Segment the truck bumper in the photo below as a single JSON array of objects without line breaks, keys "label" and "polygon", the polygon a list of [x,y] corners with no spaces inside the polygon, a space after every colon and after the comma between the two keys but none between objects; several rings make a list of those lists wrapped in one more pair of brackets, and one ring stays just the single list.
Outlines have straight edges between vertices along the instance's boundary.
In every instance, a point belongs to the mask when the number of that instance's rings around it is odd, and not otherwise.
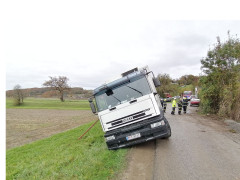
[{"label": "truck bumper", "polygon": [[[108,149],[112,150],[120,148],[126,147],[145,142],[151,140],[159,138],[166,138],[170,136],[171,134],[171,129],[169,124],[165,117],[161,116],[157,116],[150,119],[127,126],[118,130],[115,130],[111,132],[106,132],[105,137],[109,136],[114,135],[115,139],[106,142],[108,147]],[[151,124],[161,121],[165,121],[165,125],[158,126],[154,128],[151,127]],[[136,138],[129,140],[128,136],[132,136],[133,135],[138,135]]]}]

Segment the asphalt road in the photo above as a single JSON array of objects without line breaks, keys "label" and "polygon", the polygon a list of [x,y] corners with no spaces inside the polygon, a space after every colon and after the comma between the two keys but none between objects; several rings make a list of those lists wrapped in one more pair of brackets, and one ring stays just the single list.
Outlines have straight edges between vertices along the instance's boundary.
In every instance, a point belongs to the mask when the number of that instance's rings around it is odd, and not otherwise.
[{"label": "asphalt road", "polygon": [[228,136],[225,134],[228,134],[227,130],[220,123],[207,121],[193,111],[197,108],[188,108],[190,109],[187,115],[166,115],[171,125],[173,134],[171,138],[167,141],[163,140],[156,140],[156,155],[154,169],[153,179],[158,180],[162,179],[164,180],[199,179],[220,179],[224,180],[231,179],[240,179],[240,145]]},{"label": "asphalt road", "polygon": [[168,107],[166,116],[170,123],[172,130],[172,136],[167,140],[159,139],[155,141],[149,142],[133,147],[130,151],[128,159],[128,164],[126,170],[121,175],[121,179],[125,179],[174,180],[216,180],[240,180],[240,134],[230,132],[228,127],[223,122],[199,115],[196,112],[197,107],[190,107],[187,114],[181,115],[170,115],[170,107]]}]

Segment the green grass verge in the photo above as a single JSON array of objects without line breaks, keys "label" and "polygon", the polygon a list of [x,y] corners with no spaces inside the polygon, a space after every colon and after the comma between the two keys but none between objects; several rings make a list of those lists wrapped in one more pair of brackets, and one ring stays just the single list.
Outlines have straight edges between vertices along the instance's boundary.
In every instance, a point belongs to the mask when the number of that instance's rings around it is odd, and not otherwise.
[{"label": "green grass verge", "polygon": [[123,149],[112,151],[108,150],[104,139],[102,130],[99,122],[79,141],[78,138],[92,123],[87,124],[74,129],[50,137],[46,139],[40,140],[30,144],[8,150],[6,153],[6,179],[72,179],[112,179],[118,172],[124,168],[125,158],[128,149]]},{"label": "green grass verge", "polygon": [[66,100],[63,102],[62,103],[59,99],[35,98],[25,98],[23,104],[19,106],[14,106],[13,103],[13,99],[11,98],[6,98],[6,108],[10,108],[27,109],[62,109],[71,110],[69,109],[76,110],[88,110],[90,109],[89,102],[86,100]]}]

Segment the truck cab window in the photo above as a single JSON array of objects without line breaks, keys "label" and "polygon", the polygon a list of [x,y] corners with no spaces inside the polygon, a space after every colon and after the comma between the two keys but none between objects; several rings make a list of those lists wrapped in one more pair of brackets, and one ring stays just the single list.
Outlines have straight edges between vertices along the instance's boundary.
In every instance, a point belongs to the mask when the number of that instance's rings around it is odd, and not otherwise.
[{"label": "truck cab window", "polygon": [[95,96],[97,103],[98,110],[99,112],[113,107],[117,105],[131,101],[131,100],[151,93],[151,91],[149,85],[145,76],[140,76],[140,77],[132,79],[130,79],[130,82],[111,88],[111,90],[103,91],[100,92]]}]

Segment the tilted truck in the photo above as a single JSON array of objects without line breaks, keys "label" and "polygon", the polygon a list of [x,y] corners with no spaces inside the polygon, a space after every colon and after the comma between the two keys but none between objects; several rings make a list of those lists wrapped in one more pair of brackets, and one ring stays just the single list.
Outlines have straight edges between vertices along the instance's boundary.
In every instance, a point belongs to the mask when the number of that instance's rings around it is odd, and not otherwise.
[{"label": "tilted truck", "polygon": [[158,138],[169,138],[171,135],[171,128],[167,120],[164,116],[164,113],[161,107],[159,96],[157,92],[156,87],[160,86],[160,82],[158,78],[155,78],[153,72],[149,70],[148,66],[145,67],[133,69],[124,73],[119,77],[102,85],[94,90],[94,94],[95,102],[91,97],[89,100],[91,109],[93,113],[98,115],[102,128],[105,133],[105,138],[108,149],[116,149],[141,143]]}]

